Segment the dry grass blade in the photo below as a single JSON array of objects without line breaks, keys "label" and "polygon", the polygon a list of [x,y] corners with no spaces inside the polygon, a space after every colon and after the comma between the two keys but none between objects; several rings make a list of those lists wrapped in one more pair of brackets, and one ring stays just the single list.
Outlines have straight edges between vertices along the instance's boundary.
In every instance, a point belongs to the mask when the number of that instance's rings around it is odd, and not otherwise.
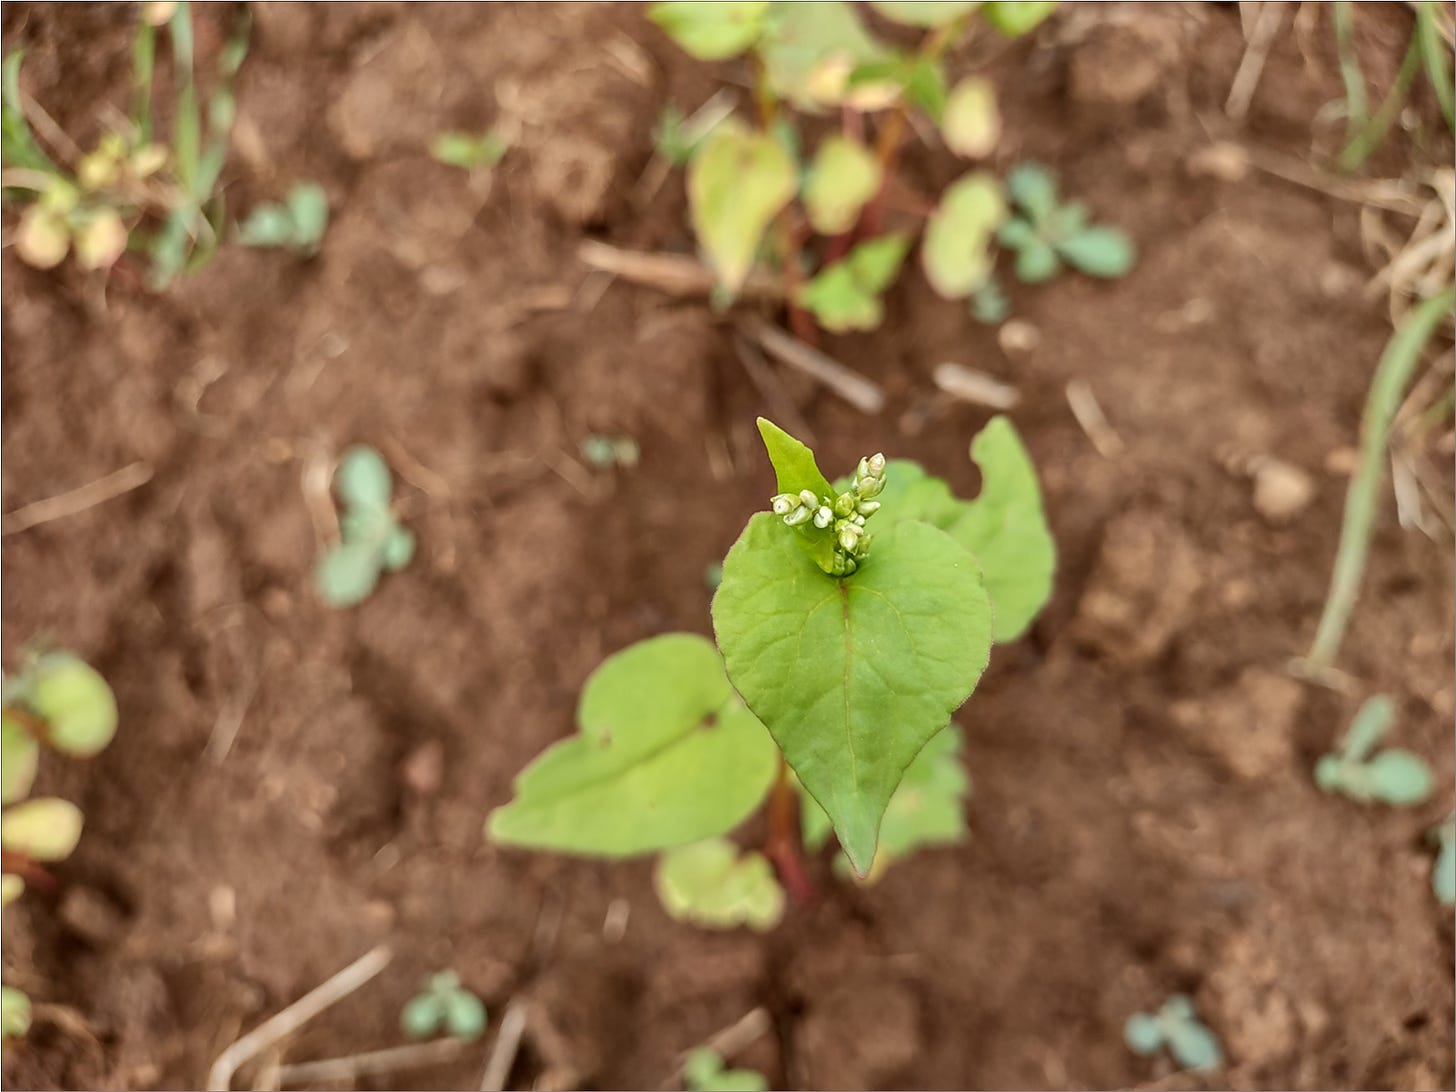
[{"label": "dry grass blade", "polygon": [[884,409],[885,395],[879,386],[839,362],[759,318],[749,318],[743,324],[743,328],[754,337],[764,350],[783,363],[803,372],[864,413],[875,414]]},{"label": "dry grass blade", "polygon": [[1274,40],[1283,22],[1285,0],[1269,0],[1257,5],[1258,9],[1252,20],[1247,35],[1247,47],[1231,86],[1224,110],[1234,121],[1242,121],[1246,116]]},{"label": "dry grass blade", "polygon": [[148,463],[138,461],[68,492],[31,503],[4,515],[0,523],[0,535],[11,535],[51,521],[74,515],[138,488],[153,477],[153,469]]},{"label": "dry grass blade", "polygon": [[[714,291],[717,282],[712,272],[696,259],[672,253],[634,251],[616,247],[594,240],[584,240],[578,248],[578,258],[590,268],[603,271],[630,282],[682,297],[708,296]],[[754,270],[737,293],[740,300],[780,300],[786,291],[780,278],[764,271]]]},{"label": "dry grass blade", "polygon": [[283,1085],[298,1085],[340,1081],[356,1086],[358,1077],[374,1076],[451,1061],[457,1057],[467,1045],[462,1039],[444,1038],[421,1044],[412,1044],[330,1059],[280,1065],[277,1070],[278,1082]]}]

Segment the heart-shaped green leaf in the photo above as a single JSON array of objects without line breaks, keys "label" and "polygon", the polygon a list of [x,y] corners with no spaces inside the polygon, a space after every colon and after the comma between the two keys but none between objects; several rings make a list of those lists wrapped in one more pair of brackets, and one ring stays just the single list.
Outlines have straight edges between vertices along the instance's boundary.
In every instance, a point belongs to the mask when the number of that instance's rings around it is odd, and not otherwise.
[{"label": "heart-shaped green leaf", "polygon": [[1222,1064],[1222,1053],[1218,1040],[1211,1030],[1195,1019],[1167,1021],[1166,1036],[1168,1046],[1177,1061],[1185,1068],[1197,1071],[1208,1071],[1216,1069]]},{"label": "heart-shaped green leaf", "polygon": [[713,601],[714,626],[730,679],[776,740],[805,788],[829,814],[841,843],[858,873],[865,874],[873,862],[882,816],[908,765],[973,689],[989,658],[992,616],[979,571],[968,552],[942,531],[921,522],[904,522],[876,535],[872,555],[852,576],[835,580],[792,545],[792,536],[776,516],[755,514],[725,560],[723,581]]},{"label": "heart-shaped green leaf", "polygon": [[744,925],[759,931],[771,929],[781,920],[786,898],[767,859],[757,852],[739,853],[737,846],[724,838],[713,838],[664,852],[657,867],[656,884],[660,900],[671,917],[702,926],[723,929]]},{"label": "heart-shaped green leaf", "polygon": [[712,642],[693,634],[670,634],[643,641],[605,660],[587,681],[578,710],[580,733],[549,748],[515,779],[515,800],[491,813],[486,832],[497,843],[591,855],[628,856],[690,843],[728,832],[760,804],[775,775],[778,763],[772,740],[732,690]]},{"label": "heart-shaped green leaf", "polygon": [[0,814],[0,844],[7,850],[20,853],[36,861],[51,862],[64,859],[72,853],[78,843],[83,824],[82,812],[73,804],[60,798],[40,798],[19,803]]},{"label": "heart-shaped green leaf", "polygon": [[477,1040],[484,1032],[487,1025],[487,1013],[483,1003],[475,994],[462,988],[456,988],[443,997],[443,1021],[446,1032],[453,1038],[468,1041]]},{"label": "heart-shaped green leaf", "polygon": [[71,653],[57,652],[40,657],[32,670],[27,704],[47,723],[47,741],[59,751],[77,757],[89,757],[104,749],[114,737],[118,720],[118,712],[113,692],[100,674]]},{"label": "heart-shaped green leaf", "polygon": [[1102,226],[1093,226],[1083,228],[1064,239],[1057,246],[1058,253],[1067,263],[1086,275],[1107,279],[1121,278],[1130,271],[1135,261],[1135,250],[1125,234],[1114,228]]},{"label": "heart-shaped green leaf", "polygon": [[648,9],[647,18],[658,26],[689,54],[701,60],[719,60],[739,54],[750,47],[760,36],[769,4],[764,0],[757,2],[698,2],[684,0],[654,4]]},{"label": "heart-shaped green leaf", "polygon": [[1125,1041],[1130,1049],[1141,1055],[1152,1055],[1164,1046],[1164,1034],[1162,1026],[1156,1017],[1145,1013],[1136,1013],[1127,1020],[1124,1030]]},{"label": "heart-shaped green leaf", "polygon": [[834,133],[821,142],[810,169],[803,197],[810,224],[821,234],[840,234],[854,226],[864,206],[880,188],[881,174],[879,164],[869,149],[860,141]]},{"label": "heart-shaped green leaf", "polygon": [[29,792],[34,780],[38,764],[39,744],[18,719],[6,711],[0,724],[0,803],[8,805],[24,798]]},{"label": "heart-shaped green leaf", "polygon": [[736,294],[751,269],[765,231],[781,209],[793,198],[797,184],[795,164],[783,146],[771,136],[751,131],[735,119],[725,120],[700,143],[687,168],[687,186],[694,229],[721,286],[730,294]]},{"label": "heart-shaped green leaf", "polygon": [[877,296],[863,288],[857,281],[847,261],[841,261],[820,272],[800,290],[799,304],[811,311],[820,327],[836,333],[852,330],[869,330],[878,326],[883,317],[883,308]]},{"label": "heart-shaped green leaf", "polygon": [[927,224],[922,250],[922,264],[930,284],[942,296],[955,300],[970,295],[989,275],[993,260],[989,246],[1006,212],[999,185],[990,174],[973,173],[964,176],[947,188]]},{"label": "heart-shaped green leaf", "polygon": [[439,1030],[444,1017],[444,1003],[442,998],[431,992],[427,992],[416,996],[407,1001],[401,1010],[400,1019],[401,1029],[407,1037],[418,1040],[432,1038]]},{"label": "heart-shaped green leaf", "polygon": [[941,122],[941,128],[947,145],[954,151],[969,158],[984,158],[995,150],[1001,131],[1001,121],[994,86],[990,81],[980,77],[967,77],[958,82],[948,97]]},{"label": "heart-shaped green leaf", "polygon": [[905,25],[927,28],[944,26],[978,7],[980,0],[934,0],[930,2],[914,2],[910,0],[871,0],[871,7],[887,19]]}]

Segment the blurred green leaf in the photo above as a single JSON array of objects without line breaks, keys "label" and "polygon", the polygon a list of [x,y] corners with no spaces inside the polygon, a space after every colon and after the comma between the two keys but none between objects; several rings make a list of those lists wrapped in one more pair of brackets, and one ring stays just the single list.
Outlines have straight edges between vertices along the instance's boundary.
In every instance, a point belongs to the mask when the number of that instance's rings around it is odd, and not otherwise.
[{"label": "blurred green leaf", "polygon": [[427,992],[412,998],[402,1007],[400,1019],[401,1029],[407,1037],[418,1040],[430,1038],[438,1032],[444,1019],[444,1006],[442,1001],[435,993]]},{"label": "blurred green leaf", "polygon": [[1005,36],[1016,37],[1026,34],[1051,15],[1058,6],[1054,0],[992,0],[980,6],[981,14],[992,27]]},{"label": "blurred green leaf", "polygon": [[73,852],[78,842],[83,824],[83,815],[73,803],[59,798],[41,798],[22,802],[6,809],[0,816],[0,844],[7,850],[23,854],[35,861],[52,862],[64,859]]},{"label": "blurred green leaf", "polygon": [[1431,832],[1438,847],[1437,859],[1433,868],[1431,881],[1433,890],[1440,902],[1448,906],[1456,904],[1456,816],[1452,816]]},{"label": "blurred green leaf", "polygon": [[760,932],[773,928],[783,916],[785,897],[766,858],[755,852],[740,853],[734,844],[719,837],[667,851],[660,859],[656,874],[657,891],[666,911],[674,918],[709,928],[729,929],[743,924]]},{"label": "blurred green leaf", "polygon": [[922,109],[937,125],[942,123],[947,106],[949,93],[947,80],[941,62],[929,57],[916,57],[906,72],[904,83],[906,94],[911,102]]},{"label": "blurred green leaf", "polygon": [[754,44],[762,32],[766,14],[770,5],[766,2],[697,2],[684,1],[656,3],[649,7],[647,17],[689,54],[701,60],[719,60],[739,54]]},{"label": "blurred green leaf", "polygon": [[923,268],[933,288],[943,297],[954,299],[968,297],[989,275],[992,264],[990,244],[1006,212],[999,185],[991,175],[977,172],[964,176],[948,187],[928,222],[921,251]]},{"label": "blurred green leaf", "polygon": [[1013,204],[1027,212],[1033,222],[1045,220],[1053,214],[1058,205],[1057,186],[1055,178],[1051,171],[1041,164],[1029,161],[1017,164],[1007,172],[1005,184],[1008,197]]},{"label": "blurred green leaf", "polygon": [[33,710],[47,722],[47,741],[59,751],[78,757],[89,757],[104,749],[114,737],[118,719],[117,707],[112,690],[101,675],[83,661],[71,654],[57,652],[42,656],[33,667],[28,701]]},{"label": "blurred green leaf", "polygon": [[967,77],[958,82],[947,99],[941,124],[942,132],[948,146],[957,153],[968,158],[985,158],[995,150],[1001,131],[1001,122],[994,85],[987,79],[979,77]]},{"label": "blurred green leaf", "polygon": [[416,541],[413,533],[406,528],[396,525],[385,539],[380,555],[382,566],[387,570],[392,572],[400,570],[407,566],[414,556]]},{"label": "blurred green leaf", "polygon": [[18,719],[7,710],[0,721],[0,803],[8,805],[26,797],[31,789],[38,766],[39,744]]},{"label": "blurred green leaf", "polygon": [[355,605],[367,599],[377,585],[382,561],[377,545],[369,543],[341,543],[325,553],[320,559],[316,575],[317,588],[321,597],[329,606],[342,607]]},{"label": "blurred green leaf", "polygon": [[443,998],[444,1026],[447,1033],[454,1038],[471,1042],[481,1037],[487,1027],[487,1013],[482,1001],[470,991],[458,987]]},{"label": "blurred green leaf", "polygon": [[931,2],[911,2],[907,0],[871,0],[871,7],[882,16],[896,23],[925,28],[941,27],[952,22],[980,6],[979,0],[935,0]]},{"label": "blurred green leaf", "polygon": [[1164,1036],[1162,1028],[1157,1019],[1145,1013],[1136,1013],[1127,1020],[1124,1031],[1124,1038],[1129,1048],[1139,1055],[1152,1055],[1164,1046]]},{"label": "blurred green leaf", "polygon": [[58,169],[35,140],[24,114],[19,86],[19,74],[25,50],[15,50],[6,54],[0,74],[0,157],[8,168],[22,168],[56,174]]},{"label": "blurred green leaf", "polygon": [[725,120],[702,141],[687,168],[687,186],[694,230],[722,287],[735,294],[749,274],[764,234],[776,215],[792,198],[798,185],[794,163],[782,146],[772,137],[751,131],[734,119]]},{"label": "blurred green leaf", "polygon": [[849,94],[874,98],[894,93],[894,88],[850,84],[850,74],[859,67],[887,56],[886,50],[867,32],[854,6],[842,0],[803,0],[799,2],[777,2],[770,5],[763,39],[759,47],[769,85],[775,95],[786,98],[800,108],[812,111],[843,102]]},{"label": "blurred green leaf", "polygon": [[1369,793],[1374,799],[1391,806],[1412,806],[1424,802],[1433,791],[1434,781],[1430,768],[1422,758],[1408,751],[1397,749],[1386,749],[1373,758],[1363,767]]},{"label": "blurred green leaf", "polygon": [[329,217],[329,204],[327,195],[322,186],[314,182],[303,182],[295,185],[287,197],[287,206],[294,225],[294,241],[296,246],[307,253],[316,252],[325,232]]},{"label": "blurred green leaf", "polygon": [[1396,710],[1393,698],[1384,694],[1376,694],[1367,699],[1361,706],[1354,717],[1346,734],[1341,750],[1342,758],[1358,762],[1368,757],[1387,734],[1394,720]]},{"label": "blurred green leaf", "polygon": [[890,233],[857,244],[845,258],[853,273],[856,281],[865,291],[881,294],[890,285],[898,273],[911,246],[911,239],[906,233]]},{"label": "blurred green leaf", "polygon": [[830,134],[819,145],[804,188],[803,198],[810,223],[820,234],[833,235],[847,231],[856,223],[864,206],[878,191],[881,183],[880,167],[871,151],[860,141],[838,134]]},{"label": "blurred green leaf", "polygon": [[1060,256],[1072,266],[1087,275],[1110,279],[1124,276],[1129,272],[1135,262],[1135,251],[1130,241],[1124,233],[1111,227],[1094,226],[1083,229],[1060,242],[1057,247]]},{"label": "blurred green leaf", "polygon": [[987,325],[999,325],[1011,315],[1011,305],[997,277],[991,276],[973,293],[971,304],[971,314],[977,322]]},{"label": "blurred green leaf", "polygon": [[349,506],[372,510],[385,510],[389,507],[392,490],[392,480],[388,467],[383,458],[375,449],[366,445],[354,445],[345,451],[339,461],[334,480],[335,487],[342,500]]},{"label": "blurred green leaf", "polygon": [[715,1051],[706,1047],[700,1047],[691,1052],[683,1068],[684,1082],[689,1092],[766,1092],[768,1086],[765,1078],[759,1072],[743,1069],[725,1069],[723,1058]]},{"label": "blurred green leaf", "polygon": [[431,154],[438,161],[444,164],[468,170],[493,167],[499,163],[509,149],[509,143],[494,131],[478,135],[456,131],[441,133],[431,145]]},{"label": "blurred green leaf", "polygon": [[24,1037],[30,1028],[32,1017],[31,1003],[26,994],[15,988],[7,986],[0,988],[0,1036],[6,1039],[16,1039]]},{"label": "blurred green leaf", "polygon": [[1184,1068],[1204,1072],[1217,1069],[1222,1063],[1222,1053],[1218,1040],[1211,1030],[1195,1019],[1184,1021],[1171,1021],[1166,1028],[1167,1045],[1175,1058]]},{"label": "blurred green leaf", "polygon": [[1014,266],[1015,274],[1020,281],[1027,284],[1035,284],[1042,283],[1054,277],[1061,270],[1061,263],[1055,250],[1039,238],[1032,238],[1018,251]]},{"label": "blurred green leaf", "polygon": [[798,303],[812,313],[818,325],[825,330],[837,333],[853,330],[868,330],[877,327],[883,318],[883,309],[877,296],[867,291],[858,283],[848,261],[841,261],[823,270],[801,288]]}]

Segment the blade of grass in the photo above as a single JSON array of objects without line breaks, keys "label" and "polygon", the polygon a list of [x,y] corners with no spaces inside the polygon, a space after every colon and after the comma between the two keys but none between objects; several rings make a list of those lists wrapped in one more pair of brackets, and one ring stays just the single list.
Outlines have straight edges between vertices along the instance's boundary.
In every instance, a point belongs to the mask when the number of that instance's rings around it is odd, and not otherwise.
[{"label": "blade of grass", "polygon": [[24,114],[19,86],[19,76],[24,50],[15,50],[6,56],[0,74],[0,143],[5,167],[20,167],[52,174],[59,173],[54,163],[39,146]]},{"label": "blade of grass", "polygon": [[1348,172],[1358,169],[1381,143],[1398,114],[1421,64],[1420,36],[1418,31],[1412,34],[1411,41],[1393,84],[1379,108],[1347,143],[1339,158],[1340,167]]},{"label": "blade of grass", "polygon": [[156,30],[150,23],[142,22],[139,27],[133,46],[133,77],[134,87],[133,118],[138,130],[139,144],[150,143],[153,126],[152,107],[152,88],[154,71]]},{"label": "blade of grass", "polygon": [[1359,593],[1383,477],[1385,455],[1393,420],[1423,351],[1443,318],[1451,313],[1453,298],[1447,291],[1424,301],[1407,315],[1388,342],[1376,370],[1362,420],[1360,462],[1350,484],[1330,589],[1305,666],[1312,675],[1331,669]]},{"label": "blade of grass", "polygon": [[1368,121],[1368,106],[1365,82],[1353,41],[1353,7],[1349,0],[1335,0],[1332,11],[1336,40],[1339,71],[1345,91],[1347,123],[1346,130],[1346,141],[1353,140],[1355,133]]},{"label": "blade of grass", "polygon": [[171,35],[173,62],[179,89],[173,136],[173,144],[178,180],[186,194],[196,202],[200,164],[201,124],[195,79],[192,17],[189,2],[179,2],[168,25]]},{"label": "blade of grass", "polygon": [[1452,74],[1447,60],[1445,44],[1436,26],[1439,8],[1433,0],[1427,0],[1416,8],[1416,33],[1426,74],[1434,92],[1447,125],[1456,131],[1456,104],[1453,100]]}]

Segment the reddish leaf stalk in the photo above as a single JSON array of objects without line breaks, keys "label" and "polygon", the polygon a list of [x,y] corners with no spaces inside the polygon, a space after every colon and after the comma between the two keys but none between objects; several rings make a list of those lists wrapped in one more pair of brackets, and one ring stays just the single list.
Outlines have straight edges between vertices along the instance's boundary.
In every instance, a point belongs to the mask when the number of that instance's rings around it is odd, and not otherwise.
[{"label": "reddish leaf stalk", "polygon": [[814,900],[815,890],[806,870],[803,856],[797,797],[788,775],[788,765],[780,753],[777,779],[771,791],[768,805],[769,835],[765,853],[774,866],[783,885],[796,905],[805,906]]}]

